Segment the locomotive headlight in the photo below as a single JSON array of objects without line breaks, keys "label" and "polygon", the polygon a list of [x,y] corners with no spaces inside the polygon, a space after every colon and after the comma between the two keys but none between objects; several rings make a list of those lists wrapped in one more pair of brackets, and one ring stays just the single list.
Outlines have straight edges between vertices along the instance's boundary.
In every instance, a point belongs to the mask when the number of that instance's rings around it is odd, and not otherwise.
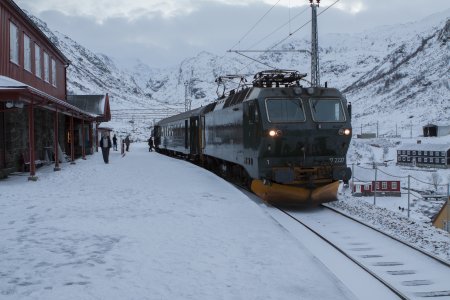
[{"label": "locomotive headlight", "polygon": [[276,130],[272,129],[271,131],[270,129],[268,133],[270,137],[278,137],[282,135],[282,131],[280,130]]},{"label": "locomotive headlight", "polygon": [[351,134],[351,129],[347,128],[341,128],[338,133],[340,134],[338,135],[345,135],[347,136]]}]

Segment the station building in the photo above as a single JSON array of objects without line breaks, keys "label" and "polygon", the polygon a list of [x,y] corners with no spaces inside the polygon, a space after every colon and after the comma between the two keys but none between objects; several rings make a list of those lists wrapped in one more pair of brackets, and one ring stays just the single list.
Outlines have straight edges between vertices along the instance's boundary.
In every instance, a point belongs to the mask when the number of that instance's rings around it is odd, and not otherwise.
[{"label": "station building", "polygon": [[16,171],[30,171],[29,179],[35,179],[36,167],[44,161],[52,161],[56,164],[54,170],[59,170],[59,162],[66,158],[75,164],[75,159],[80,157],[84,158],[87,153],[92,153],[96,134],[95,130],[99,122],[109,121],[110,115],[106,109],[110,103],[105,104],[102,112],[90,111],[71,104],[68,100],[66,71],[70,64],[69,60],[12,0],[0,0],[0,28],[2,48],[0,55],[0,178]]}]

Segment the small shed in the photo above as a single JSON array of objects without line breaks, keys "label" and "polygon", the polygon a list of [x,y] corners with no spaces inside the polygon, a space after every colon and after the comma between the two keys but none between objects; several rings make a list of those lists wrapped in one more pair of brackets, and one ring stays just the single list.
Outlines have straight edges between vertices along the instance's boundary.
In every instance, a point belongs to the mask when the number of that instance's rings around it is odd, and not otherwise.
[{"label": "small shed", "polygon": [[445,202],[444,202],[440,210],[439,211],[432,219],[433,226],[447,231],[450,232],[450,212],[449,201]]},{"label": "small shed", "polygon": [[440,125],[432,124],[428,124],[424,126],[423,127],[423,133],[424,137],[437,137],[441,136],[450,135],[450,125]]},{"label": "small shed", "polygon": [[377,196],[396,196],[401,197],[400,184],[400,180],[378,180],[376,181],[357,181],[353,182],[352,187],[352,191],[354,196],[373,196],[375,192],[376,187]]}]

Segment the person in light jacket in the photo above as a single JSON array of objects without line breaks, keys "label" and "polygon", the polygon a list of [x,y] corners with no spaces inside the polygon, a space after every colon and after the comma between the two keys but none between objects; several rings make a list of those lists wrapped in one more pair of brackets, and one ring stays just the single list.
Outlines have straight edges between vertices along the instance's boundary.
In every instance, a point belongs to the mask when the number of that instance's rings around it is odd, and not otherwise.
[{"label": "person in light jacket", "polygon": [[100,145],[102,152],[104,162],[107,164],[109,163],[109,155],[110,149],[112,145],[111,140],[108,134],[104,133],[103,133],[100,141]]}]

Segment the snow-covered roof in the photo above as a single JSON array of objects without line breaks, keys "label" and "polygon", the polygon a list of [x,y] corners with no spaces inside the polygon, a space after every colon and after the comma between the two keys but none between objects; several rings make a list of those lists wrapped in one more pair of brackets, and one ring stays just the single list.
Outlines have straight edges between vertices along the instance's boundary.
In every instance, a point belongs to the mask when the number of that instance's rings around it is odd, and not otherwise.
[{"label": "snow-covered roof", "polygon": [[81,109],[89,112],[94,114],[101,115],[105,114],[105,109],[106,95],[68,95],[67,98],[68,102],[73,105]]},{"label": "snow-covered roof", "polygon": [[4,89],[5,88],[14,88],[23,87],[27,87],[29,86],[21,82],[5,76],[1,76],[0,74],[0,88]]},{"label": "snow-covered roof", "polygon": [[48,100],[60,106],[79,113],[95,118],[97,115],[90,113],[79,108],[63,100],[57,98],[24,83],[5,76],[0,75],[0,92],[8,90],[8,91],[15,90],[19,92],[28,92]]},{"label": "snow-covered roof", "polygon": [[397,150],[404,150],[433,151],[448,151],[450,148],[450,144],[404,144],[400,146],[399,146]]}]

